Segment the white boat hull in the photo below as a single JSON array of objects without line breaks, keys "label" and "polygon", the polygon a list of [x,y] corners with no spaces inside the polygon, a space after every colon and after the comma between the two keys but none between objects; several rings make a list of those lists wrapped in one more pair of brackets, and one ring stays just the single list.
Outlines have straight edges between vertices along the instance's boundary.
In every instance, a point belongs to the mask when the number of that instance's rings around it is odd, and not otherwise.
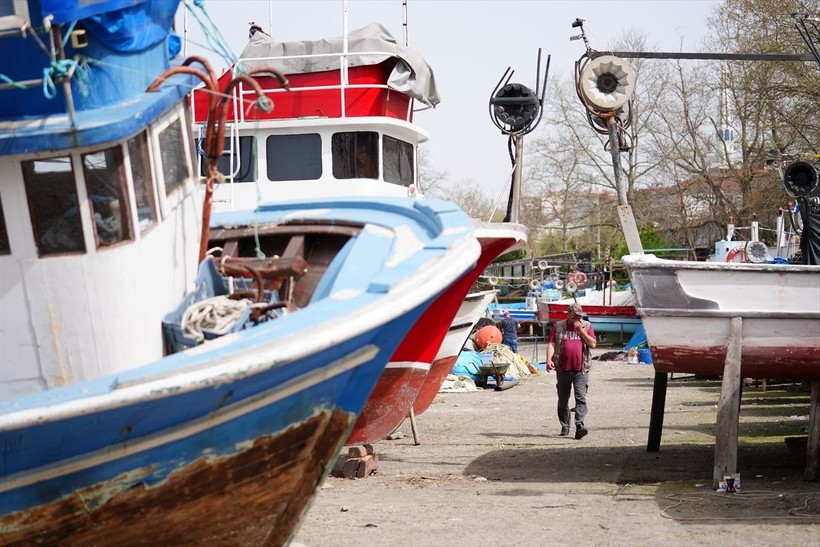
[{"label": "white boat hull", "polygon": [[736,317],[742,319],[741,363],[743,377],[820,380],[820,266],[736,264],[661,260],[652,255],[627,255],[623,260],[630,273],[636,296],[636,308],[642,319],[653,356],[654,367],[660,372],[684,372],[708,375],[721,375],[723,370],[731,320]]}]

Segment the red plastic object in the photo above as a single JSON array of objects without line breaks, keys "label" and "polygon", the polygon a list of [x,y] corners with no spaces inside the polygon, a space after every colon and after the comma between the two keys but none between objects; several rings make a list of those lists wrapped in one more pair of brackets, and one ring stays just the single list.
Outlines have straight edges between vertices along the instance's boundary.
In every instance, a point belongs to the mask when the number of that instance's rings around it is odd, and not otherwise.
[{"label": "red plastic object", "polygon": [[482,328],[476,333],[475,338],[476,345],[480,349],[486,348],[487,344],[491,342],[494,343],[501,343],[502,339],[502,333],[497,327],[489,325]]}]

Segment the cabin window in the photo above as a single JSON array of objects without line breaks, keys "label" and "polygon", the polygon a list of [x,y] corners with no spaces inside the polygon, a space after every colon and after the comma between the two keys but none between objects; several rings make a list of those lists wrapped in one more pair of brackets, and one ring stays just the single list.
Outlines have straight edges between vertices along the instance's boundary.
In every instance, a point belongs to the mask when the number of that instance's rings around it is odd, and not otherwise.
[{"label": "cabin window", "polygon": [[374,179],[378,178],[378,132],[345,132],[343,133],[335,133],[332,137],[331,147],[332,151],[333,174],[336,179],[369,178]]},{"label": "cabin window", "polygon": [[383,138],[383,172],[385,181],[407,187],[414,182],[414,146],[411,144],[386,135]]},{"label": "cabin window", "polygon": [[[255,182],[257,178],[257,164],[258,160],[255,136],[242,136],[237,139],[226,140],[225,149],[217,161],[217,170],[228,179],[233,178],[233,182]],[[200,173],[203,177],[207,176],[208,159],[204,156],[201,162]],[[197,139],[198,148],[204,146],[204,139]],[[233,144],[233,150],[230,149]]]},{"label": "cabin window", "polygon": [[266,140],[267,178],[272,181],[307,180],[318,180],[322,174],[321,138],[319,134],[312,133],[310,134],[270,135]]},{"label": "cabin window", "polygon": [[190,175],[186,159],[188,152],[185,148],[185,144],[181,122],[178,118],[159,134],[159,147],[161,158],[162,172],[164,180],[166,195],[170,195],[174,191],[183,185]]},{"label": "cabin window", "polygon": [[0,255],[10,254],[10,246],[8,238],[8,234],[5,221],[2,205],[2,201],[0,198]]},{"label": "cabin window", "polygon": [[152,173],[150,166],[147,138],[146,134],[142,133],[128,142],[132,178],[134,187],[137,211],[138,230],[143,231],[155,223],[157,219]]},{"label": "cabin window", "polygon": [[29,209],[36,243],[40,255],[85,251],[85,244],[77,201],[77,191],[70,157],[57,157],[48,159],[22,162],[23,175]]},{"label": "cabin window", "polygon": [[131,238],[129,214],[130,209],[127,197],[126,182],[122,149],[119,145],[104,150],[82,155],[87,190],[93,219],[97,247],[101,248]]},{"label": "cabin window", "polygon": [[9,1],[0,2],[0,32],[13,31],[19,31],[27,25],[30,20],[28,6],[26,0],[15,0]]}]

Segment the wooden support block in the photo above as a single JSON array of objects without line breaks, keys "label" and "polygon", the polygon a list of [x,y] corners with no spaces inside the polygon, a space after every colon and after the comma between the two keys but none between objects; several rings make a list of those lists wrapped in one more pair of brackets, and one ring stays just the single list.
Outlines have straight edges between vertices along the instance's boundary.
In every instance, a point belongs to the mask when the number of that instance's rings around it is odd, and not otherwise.
[{"label": "wooden support block", "polygon": [[378,466],[377,460],[375,460],[373,456],[368,455],[358,460],[358,465],[356,475],[357,478],[364,478],[375,472]]},{"label": "wooden support block", "polygon": [[357,474],[358,468],[360,461],[358,458],[352,458],[345,461],[342,471],[342,476],[345,478],[355,478]]},{"label": "wooden support block", "polygon": [[333,467],[331,474],[336,477],[349,478],[364,478],[376,472],[378,468],[378,457],[372,444],[366,444],[349,447],[347,453],[340,455]]},{"label": "wooden support block", "polygon": [[736,317],[731,319],[727,350],[717,414],[716,435],[716,441],[713,474],[713,487],[718,488],[724,477],[737,473],[737,448],[741,386],[741,353],[742,331],[742,318]]}]

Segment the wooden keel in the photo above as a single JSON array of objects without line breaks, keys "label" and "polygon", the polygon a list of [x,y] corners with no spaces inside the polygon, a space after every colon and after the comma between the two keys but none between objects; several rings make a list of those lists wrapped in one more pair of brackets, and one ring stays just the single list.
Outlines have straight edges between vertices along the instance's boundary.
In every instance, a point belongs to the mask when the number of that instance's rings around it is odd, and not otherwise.
[{"label": "wooden keel", "polygon": [[649,432],[647,446],[647,452],[655,452],[659,451],[664,419],[665,404],[668,382],[668,373],[664,372],[656,372],[653,387],[653,394],[651,410]]},{"label": "wooden keel", "polygon": [[818,481],[818,465],[820,462],[820,381],[814,381],[811,385],[811,404],[808,435],[807,442],[807,457],[806,466],[804,472],[804,480],[809,481]]},{"label": "wooden keel", "polygon": [[741,359],[742,317],[733,317],[731,322],[717,414],[715,456],[713,474],[713,487],[717,488],[722,483],[723,477],[735,474],[737,466],[737,449],[739,413],[741,390]]}]

